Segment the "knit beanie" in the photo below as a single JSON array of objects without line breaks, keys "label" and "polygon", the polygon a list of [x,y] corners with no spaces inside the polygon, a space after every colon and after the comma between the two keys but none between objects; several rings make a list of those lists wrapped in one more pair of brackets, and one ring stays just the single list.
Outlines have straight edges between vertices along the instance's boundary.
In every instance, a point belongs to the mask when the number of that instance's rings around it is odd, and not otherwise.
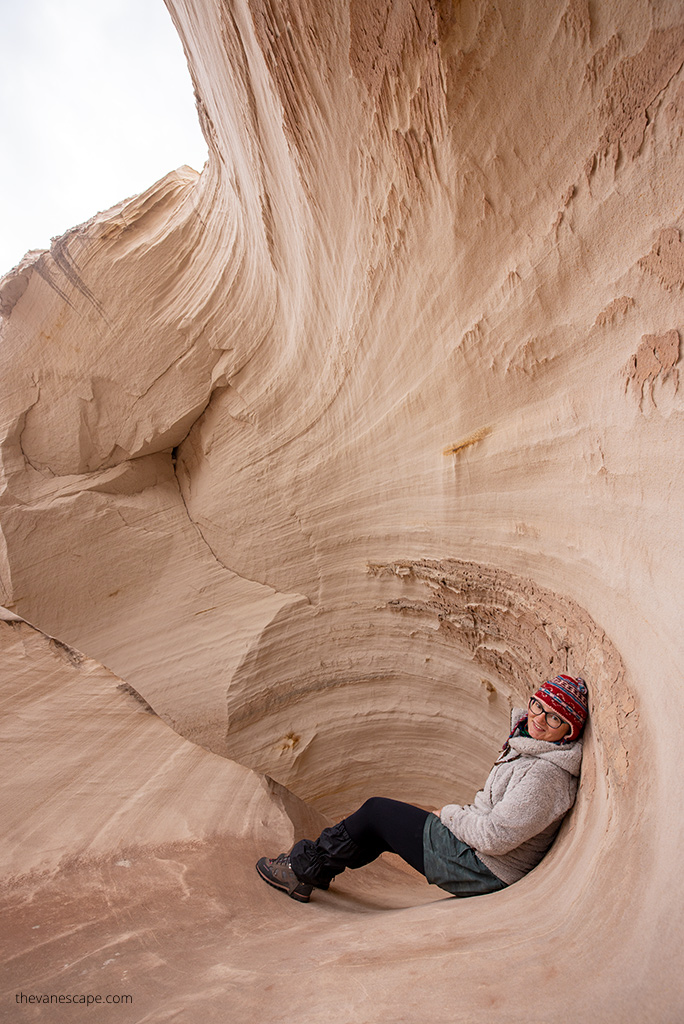
[{"label": "knit beanie", "polygon": [[534,697],[541,701],[571,725],[571,732],[564,737],[565,742],[576,740],[580,735],[585,724],[588,713],[588,692],[586,684],[583,679],[561,674],[545,682],[535,693]]}]

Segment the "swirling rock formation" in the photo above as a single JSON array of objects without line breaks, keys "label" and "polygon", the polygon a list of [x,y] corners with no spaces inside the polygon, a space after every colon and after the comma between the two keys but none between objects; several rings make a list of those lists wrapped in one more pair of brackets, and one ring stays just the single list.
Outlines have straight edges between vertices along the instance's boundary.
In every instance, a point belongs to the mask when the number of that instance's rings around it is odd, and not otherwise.
[{"label": "swirling rock formation", "polygon": [[[101,1020],[332,1021],[675,1021],[684,1008],[679,956],[682,900],[681,637],[683,401],[679,378],[684,260],[681,166],[684,130],[684,18],[679,4],[630,0],[552,2],[316,0],[167,0],[187,54],[210,159],[200,175],[186,167],[29,256],[1,282],[0,599],[7,702],[4,857],[11,956],[4,992],[132,992],[133,1011],[103,1006]],[[506,733],[510,706],[557,669],[583,673],[591,687],[591,716],[579,800],[545,862],[508,891],[471,901],[446,900],[388,859],[302,909],[257,882],[252,862],[378,792],[430,805],[473,797]]]}]

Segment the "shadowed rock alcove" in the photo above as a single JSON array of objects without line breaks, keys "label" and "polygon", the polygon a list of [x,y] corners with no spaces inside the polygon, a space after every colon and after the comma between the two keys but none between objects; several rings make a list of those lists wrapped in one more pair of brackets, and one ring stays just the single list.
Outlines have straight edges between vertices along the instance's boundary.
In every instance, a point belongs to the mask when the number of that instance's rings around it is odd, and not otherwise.
[{"label": "shadowed rock alcove", "polygon": [[[32,254],[0,282],[0,533],[5,769],[2,781],[5,969],[8,1006],[17,990],[131,992],[131,1006],[102,1006],[101,1021],[223,1020],[448,1022],[673,1021],[684,1007],[680,976],[682,667],[682,396],[679,379],[684,259],[681,164],[684,129],[684,23],[680,4],[627,0],[546,2],[167,0],[186,51],[210,158],[200,174],[186,166]],[[376,793],[428,804],[471,800],[508,732],[509,714],[541,680],[564,669],[588,679],[592,705],[578,802],[543,864],[506,891],[474,900],[449,900],[388,857],[301,908],[259,883],[252,865]]]}]

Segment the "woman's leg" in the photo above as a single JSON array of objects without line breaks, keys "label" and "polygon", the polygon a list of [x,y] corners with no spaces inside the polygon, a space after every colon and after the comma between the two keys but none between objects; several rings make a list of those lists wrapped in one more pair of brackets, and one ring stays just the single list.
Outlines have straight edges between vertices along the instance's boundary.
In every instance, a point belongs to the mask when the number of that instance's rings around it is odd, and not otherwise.
[{"label": "woman's leg", "polygon": [[429,812],[413,805],[383,797],[375,797],[369,799],[355,812],[343,821],[346,830],[352,840],[363,850],[373,854],[368,860],[374,859],[381,853],[387,851],[396,853],[420,873],[424,875],[423,844],[423,830]]},{"label": "woman's leg", "polygon": [[423,828],[429,812],[410,804],[384,798],[375,797],[366,801],[362,807],[340,823],[324,830],[316,841],[302,840],[294,845],[290,855],[291,867],[300,881],[322,888],[328,888],[331,880],[347,868],[357,868],[375,860],[383,851],[390,851],[398,854],[415,869],[424,874],[423,849]]}]

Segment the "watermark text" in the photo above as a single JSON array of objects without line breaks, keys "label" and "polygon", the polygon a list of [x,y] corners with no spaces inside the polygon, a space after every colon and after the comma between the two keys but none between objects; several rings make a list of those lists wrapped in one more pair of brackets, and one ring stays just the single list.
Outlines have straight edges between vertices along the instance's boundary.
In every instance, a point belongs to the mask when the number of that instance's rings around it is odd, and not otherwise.
[{"label": "watermark text", "polygon": [[94,1005],[117,1004],[130,1005],[133,1001],[132,995],[107,994],[109,995],[76,993],[56,994],[29,994],[21,992],[15,994],[16,1004],[51,1004],[55,1005],[78,1004],[89,1006]]}]

